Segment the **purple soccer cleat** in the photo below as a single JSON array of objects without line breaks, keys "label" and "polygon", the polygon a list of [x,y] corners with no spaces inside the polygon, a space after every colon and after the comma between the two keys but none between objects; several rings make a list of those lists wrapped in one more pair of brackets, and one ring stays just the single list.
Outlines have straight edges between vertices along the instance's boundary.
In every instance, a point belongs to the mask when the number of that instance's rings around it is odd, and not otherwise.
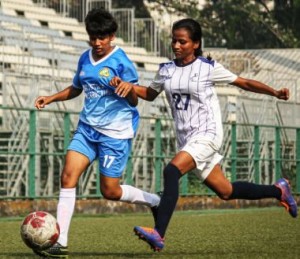
[{"label": "purple soccer cleat", "polygon": [[151,228],[145,227],[136,226],[135,228],[134,226],[134,231],[137,236],[144,241],[147,242],[154,251],[158,251],[158,252],[162,250],[164,246],[164,238],[162,238],[156,230]]},{"label": "purple soccer cleat", "polygon": [[297,210],[297,204],[291,193],[290,185],[287,179],[281,178],[275,184],[275,186],[279,188],[281,190],[282,194],[280,200],[280,202],[286,209],[292,217],[296,218],[298,213]]}]

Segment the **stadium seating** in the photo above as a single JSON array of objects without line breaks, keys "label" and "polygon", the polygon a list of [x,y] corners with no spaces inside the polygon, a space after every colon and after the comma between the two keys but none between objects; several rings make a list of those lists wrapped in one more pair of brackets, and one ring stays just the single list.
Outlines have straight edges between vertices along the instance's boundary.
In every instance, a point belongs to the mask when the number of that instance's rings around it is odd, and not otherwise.
[{"label": "stadium seating", "polygon": [[[46,35],[53,38],[48,39],[49,42],[60,43],[51,47],[55,49],[75,55],[80,54],[84,49],[88,48],[87,42],[88,38],[84,26],[77,21],[75,18],[63,17],[59,15],[52,9],[35,5],[31,2],[27,0],[25,4],[20,4],[20,1],[14,0],[11,1],[7,0],[3,0],[1,6],[2,20],[18,24],[24,28],[28,33],[33,34]],[[158,63],[162,60],[156,58],[155,56],[151,56],[144,48],[134,47],[126,43],[121,39],[117,37],[115,44],[120,45],[127,53],[131,55],[132,60],[136,63],[138,68],[143,68],[152,71],[156,71],[158,67]],[[68,47],[69,45],[74,46],[76,49]],[[167,60],[165,57],[163,63]]]}]

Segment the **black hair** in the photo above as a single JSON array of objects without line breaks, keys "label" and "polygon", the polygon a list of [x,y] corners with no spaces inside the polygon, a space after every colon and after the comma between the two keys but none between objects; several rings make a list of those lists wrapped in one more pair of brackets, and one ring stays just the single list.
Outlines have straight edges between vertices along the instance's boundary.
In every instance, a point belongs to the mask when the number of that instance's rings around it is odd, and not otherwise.
[{"label": "black hair", "polygon": [[98,9],[93,9],[89,11],[85,18],[85,24],[86,30],[89,35],[94,35],[101,36],[110,35],[116,32],[118,28],[118,24],[114,18],[109,12],[102,8]]},{"label": "black hair", "polygon": [[201,27],[199,23],[193,19],[189,18],[185,18],[175,22],[172,27],[172,32],[175,30],[182,28],[186,29],[189,33],[189,35],[192,41],[195,42],[199,42],[199,47],[194,51],[195,56],[202,56],[202,54],[203,54],[201,45],[202,41],[202,31]]}]

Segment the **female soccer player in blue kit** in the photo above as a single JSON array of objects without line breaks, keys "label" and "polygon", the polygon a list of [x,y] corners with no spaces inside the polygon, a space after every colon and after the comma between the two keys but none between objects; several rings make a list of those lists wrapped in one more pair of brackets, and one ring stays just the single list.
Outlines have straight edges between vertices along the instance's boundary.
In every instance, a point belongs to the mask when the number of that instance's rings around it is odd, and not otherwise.
[{"label": "female soccer player in blue kit", "polygon": [[[85,19],[86,30],[89,36],[90,49],[86,50],[80,57],[76,74],[71,85],[62,91],[50,96],[39,96],[35,102],[35,108],[40,109],[53,102],[69,100],[78,96],[84,91],[85,97],[83,108],[80,114],[78,126],[68,149],[61,177],[61,187],[57,209],[57,218],[60,228],[60,236],[58,242],[48,250],[35,252],[43,256],[56,257],[68,257],[68,232],[75,205],[76,193],[76,186],[81,175],[95,159],[99,159],[100,183],[101,192],[105,199],[148,205],[154,211],[160,201],[159,195],[148,193],[128,185],[120,185],[120,178],[125,167],[130,153],[132,140],[138,127],[139,115],[136,107],[138,100],[133,87],[138,81],[138,76],[133,64],[122,49],[117,46],[112,46],[111,43],[114,39],[118,26],[111,14],[102,9],[93,9],[87,15]],[[115,89],[108,84],[113,76],[117,76],[133,84]]]},{"label": "female soccer player in blue kit", "polygon": [[[215,83],[228,83],[236,86],[244,90],[269,95],[284,100],[289,99],[289,90],[285,88],[276,90],[260,82],[240,77],[230,72],[217,62],[211,59],[202,56],[201,41],[202,35],[201,26],[197,21],[188,18],[177,21],[172,28],[172,41],[171,45],[175,56],[174,60],[168,63],[161,64],[156,76],[149,87],[134,87],[138,96],[145,100],[152,101],[164,90],[175,122],[178,147],[178,152],[164,169],[163,173],[164,179],[164,188],[160,203],[157,210],[157,216],[154,228],[136,226],[133,231],[151,246],[154,250],[159,251],[164,248],[164,239],[167,227],[174,211],[179,195],[179,178],[195,168],[202,182],[211,189],[223,200],[240,199],[247,199],[252,200],[266,198],[276,198],[284,205],[292,217],[297,217],[297,205],[292,195],[288,181],[284,178],[280,179],[273,185],[261,185],[245,182],[229,182],[223,173],[220,164],[223,157],[218,153],[223,141],[223,133],[221,115],[219,103],[214,86]],[[116,87],[133,85],[115,76],[110,83]]]}]

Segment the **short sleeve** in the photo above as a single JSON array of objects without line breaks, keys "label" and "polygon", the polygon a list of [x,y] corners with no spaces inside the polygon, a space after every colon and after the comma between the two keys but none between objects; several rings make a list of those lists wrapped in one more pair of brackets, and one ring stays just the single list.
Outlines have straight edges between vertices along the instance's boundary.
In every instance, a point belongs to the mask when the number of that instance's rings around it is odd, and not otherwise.
[{"label": "short sleeve", "polygon": [[165,66],[161,65],[154,78],[150,84],[149,87],[150,87],[159,93],[163,91],[164,89],[164,85],[165,81],[168,77],[168,72]]},{"label": "short sleeve", "polygon": [[77,69],[72,81],[73,87],[77,88],[82,89],[82,87],[81,83],[79,79],[79,74],[81,70],[83,55],[82,55],[79,60],[77,65]]},{"label": "short sleeve", "polygon": [[237,78],[238,76],[230,71],[228,69],[224,68],[224,66],[217,62],[216,63],[215,61],[213,70],[210,76],[211,81],[215,83],[230,83],[234,82]]},{"label": "short sleeve", "polygon": [[123,81],[128,82],[135,84],[139,83],[138,82],[138,76],[135,68],[132,62],[128,61],[128,63],[124,65],[125,64],[119,64],[118,68],[118,72],[120,77]]}]

